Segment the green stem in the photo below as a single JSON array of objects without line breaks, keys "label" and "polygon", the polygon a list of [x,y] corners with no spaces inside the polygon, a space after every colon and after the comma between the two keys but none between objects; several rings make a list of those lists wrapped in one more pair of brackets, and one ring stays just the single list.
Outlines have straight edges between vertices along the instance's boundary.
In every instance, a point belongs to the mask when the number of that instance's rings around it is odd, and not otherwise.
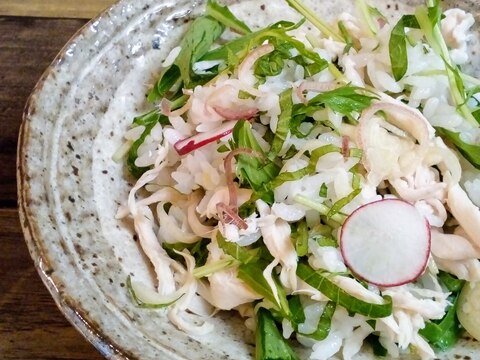
[{"label": "green stem", "polygon": [[371,37],[375,36],[378,31],[378,27],[376,25],[372,20],[370,13],[368,4],[363,0],[356,0],[356,5],[357,7],[360,11],[365,22],[366,23],[369,34]]},{"label": "green stem", "polygon": [[210,275],[218,271],[220,271],[237,265],[239,263],[234,259],[230,257],[225,259],[217,261],[194,269],[193,272],[194,277],[199,278],[205,277]]},{"label": "green stem", "polygon": [[[447,76],[447,71],[445,70],[440,70],[436,69],[438,70],[430,70],[420,71],[416,73],[412,74],[412,76],[429,76],[442,75]],[[480,85],[480,79],[478,79],[470,75],[463,73],[461,73],[461,78],[466,82],[473,85]]]},{"label": "green stem", "polygon": [[[478,123],[471,113],[465,103],[464,97],[460,92],[457,86],[455,75],[451,69],[456,68],[452,61],[446,44],[438,24],[432,25],[428,15],[428,10],[426,6],[422,6],[417,8],[415,15],[421,28],[423,31],[428,42],[435,52],[441,56],[446,64],[446,72],[451,92],[452,99],[458,110],[469,123],[478,127]],[[427,0],[428,6],[434,6],[433,0]]]},{"label": "green stem", "polygon": [[335,78],[337,80],[342,82],[346,84],[348,83],[348,80],[344,75],[333,63],[329,63],[328,66],[328,68],[330,72]]},{"label": "green stem", "polygon": [[341,36],[333,31],[330,26],[314,15],[314,11],[305,5],[299,0],[286,0],[289,6],[290,6],[296,10],[314,25],[321,32],[336,41],[340,42],[344,42]]},{"label": "green stem", "polygon": [[[296,195],[294,198],[295,201],[305,206],[315,210],[319,212],[322,216],[323,215],[327,216],[329,213],[331,209],[327,206],[321,203],[312,200],[302,195]],[[336,213],[330,217],[331,219],[340,224],[344,222],[347,217],[346,215],[340,213]]]}]

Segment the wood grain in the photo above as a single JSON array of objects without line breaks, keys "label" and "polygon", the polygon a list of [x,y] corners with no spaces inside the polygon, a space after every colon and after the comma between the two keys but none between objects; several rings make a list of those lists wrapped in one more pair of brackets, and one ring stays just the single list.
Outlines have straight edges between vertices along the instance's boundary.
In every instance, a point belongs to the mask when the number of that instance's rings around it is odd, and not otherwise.
[{"label": "wood grain", "polygon": [[32,0],[0,0],[0,15],[15,16],[40,17],[72,18],[89,19],[93,17],[114,3],[116,0],[50,0],[46,1]]},{"label": "wood grain", "polygon": [[[15,173],[17,137],[24,105],[37,80],[69,38],[84,24],[86,20],[56,19],[46,19],[0,16],[0,164],[0,275],[0,359],[5,360],[86,359],[98,360],[102,358],[99,354],[67,321],[59,310],[37,274],[27,249],[20,226],[16,206],[16,184]],[[7,0],[11,3],[21,3],[16,1]],[[0,4],[4,5],[6,1],[0,0]]]},{"label": "wood grain", "polygon": [[3,274],[0,278],[0,356],[2,360],[9,359],[23,360],[56,359],[103,359],[100,355],[66,320],[56,306],[47,290],[44,286],[36,272],[24,241],[18,218],[18,213],[16,209],[0,210],[0,274]]}]

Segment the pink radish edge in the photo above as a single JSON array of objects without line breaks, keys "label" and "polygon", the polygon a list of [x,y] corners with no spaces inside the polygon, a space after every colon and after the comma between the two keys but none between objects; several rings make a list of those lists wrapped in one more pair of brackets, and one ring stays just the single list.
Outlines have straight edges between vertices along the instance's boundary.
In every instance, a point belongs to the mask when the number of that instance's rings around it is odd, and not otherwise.
[{"label": "pink radish edge", "polygon": [[[418,214],[423,220],[425,225],[426,235],[425,242],[426,240],[425,248],[423,249],[425,253],[421,255],[422,259],[417,266],[419,270],[407,272],[407,271],[403,274],[399,275],[397,280],[395,281],[386,282],[378,281],[373,277],[363,274],[363,269],[358,269],[351,256],[349,256],[349,248],[350,244],[346,247],[345,241],[346,231],[350,221],[356,217],[359,213],[371,206],[377,206],[381,204],[385,205],[387,203],[394,204],[394,202],[400,202],[409,205],[416,211],[415,207],[411,204],[401,199],[382,199],[361,206],[351,213],[347,218],[341,228],[339,238],[340,246],[340,250],[346,266],[358,277],[374,285],[385,287],[389,287],[400,286],[415,281],[425,270],[428,263],[431,247],[431,227],[427,220],[419,213]],[[407,265],[410,263],[410,259],[400,259]],[[355,244],[358,246],[362,246],[362,244]],[[389,261],[392,259],[385,259],[385,261]],[[409,265],[403,268],[408,269]],[[410,224],[404,224],[404,226],[408,226]],[[380,211],[384,212],[385,208]]]}]

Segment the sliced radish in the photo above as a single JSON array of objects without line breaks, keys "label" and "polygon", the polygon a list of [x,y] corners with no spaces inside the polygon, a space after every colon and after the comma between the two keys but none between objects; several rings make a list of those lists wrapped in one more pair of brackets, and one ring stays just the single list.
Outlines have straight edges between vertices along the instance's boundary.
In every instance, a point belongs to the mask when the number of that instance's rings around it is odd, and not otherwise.
[{"label": "sliced radish", "polygon": [[402,200],[396,199],[385,199],[366,204],[354,211],[346,220],[341,229],[340,238],[341,251],[347,267],[358,276],[368,282],[382,287],[398,286],[413,281],[421,275],[425,269],[430,252],[431,234],[430,227],[426,219],[418,212],[414,206]]},{"label": "sliced radish", "polygon": [[174,146],[175,149],[179,155],[184,155],[188,153],[231,134],[232,131],[237,121],[226,121],[220,126],[210,131],[205,132],[196,134],[185,139],[180,140],[175,143]]}]

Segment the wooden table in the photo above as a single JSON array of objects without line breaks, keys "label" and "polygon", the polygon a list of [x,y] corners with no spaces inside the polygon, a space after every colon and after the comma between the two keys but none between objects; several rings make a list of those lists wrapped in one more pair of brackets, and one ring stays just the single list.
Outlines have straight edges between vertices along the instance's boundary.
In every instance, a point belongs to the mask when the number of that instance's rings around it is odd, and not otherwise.
[{"label": "wooden table", "polygon": [[58,309],[37,274],[24,241],[18,218],[15,171],[17,138],[24,105],[31,90],[42,73],[69,38],[89,19],[113,2],[112,0],[0,0],[0,260],[0,359],[39,359],[102,359],[99,354],[67,321]]}]

